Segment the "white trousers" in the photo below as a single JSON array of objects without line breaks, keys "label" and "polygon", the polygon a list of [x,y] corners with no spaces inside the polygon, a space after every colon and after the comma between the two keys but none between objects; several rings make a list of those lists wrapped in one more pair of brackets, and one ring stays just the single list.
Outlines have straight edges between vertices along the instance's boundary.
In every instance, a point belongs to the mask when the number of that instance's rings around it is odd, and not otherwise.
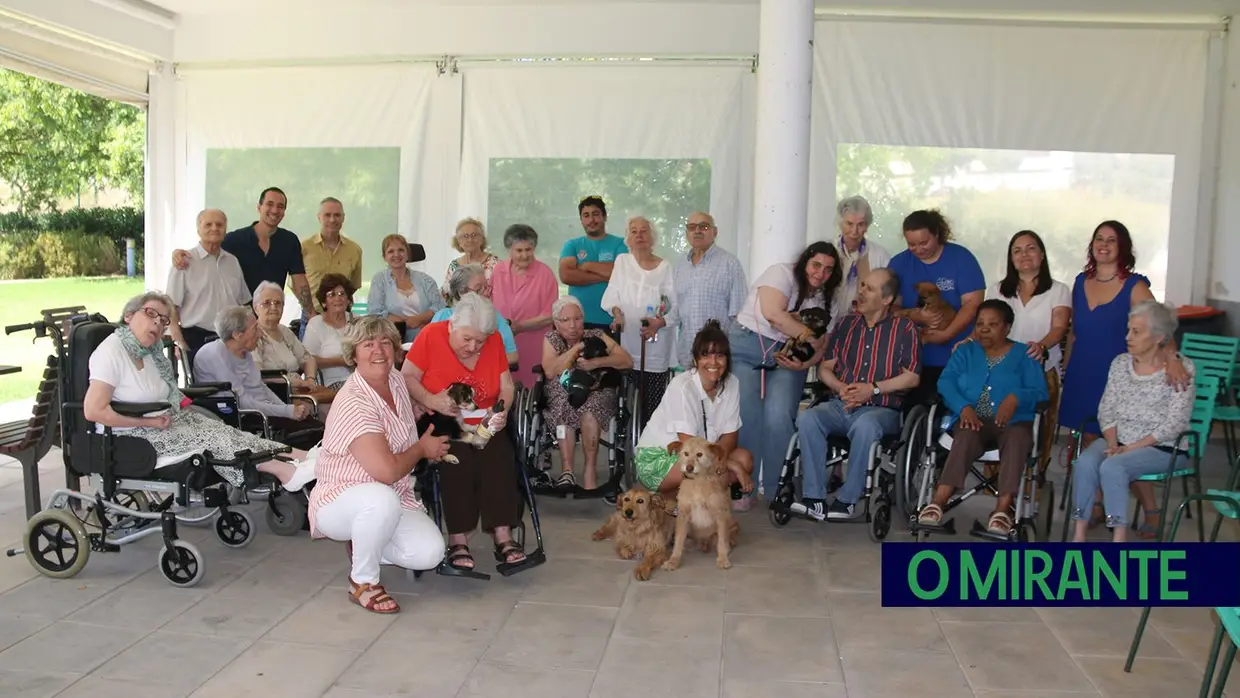
[{"label": "white trousers", "polygon": [[403,509],[398,496],[392,487],[376,482],[353,485],[316,512],[316,529],[330,539],[353,543],[351,579],[356,584],[377,584],[380,580],[380,565],[393,565],[412,570],[430,570],[438,566],[445,554],[445,544],[441,532],[432,519],[424,511]]}]

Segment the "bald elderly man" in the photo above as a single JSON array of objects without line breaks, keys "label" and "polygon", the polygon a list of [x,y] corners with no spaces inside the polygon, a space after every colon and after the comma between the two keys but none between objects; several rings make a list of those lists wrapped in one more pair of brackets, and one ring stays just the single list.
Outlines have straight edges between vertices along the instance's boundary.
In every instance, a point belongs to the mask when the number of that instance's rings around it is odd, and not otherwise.
[{"label": "bald elderly man", "polygon": [[213,327],[215,319],[222,310],[246,304],[252,300],[239,263],[236,257],[221,248],[227,227],[227,217],[219,209],[205,209],[197,215],[199,244],[189,251],[189,263],[185,269],[173,268],[170,272],[166,290],[175,305],[170,328],[173,339],[192,358],[203,345],[216,338]]}]

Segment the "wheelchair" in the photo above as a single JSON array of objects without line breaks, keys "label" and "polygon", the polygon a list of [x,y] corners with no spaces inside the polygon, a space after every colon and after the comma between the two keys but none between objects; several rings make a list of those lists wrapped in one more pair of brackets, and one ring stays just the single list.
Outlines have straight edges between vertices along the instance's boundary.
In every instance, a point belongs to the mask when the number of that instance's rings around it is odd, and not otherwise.
[{"label": "wheelchair", "polygon": [[[47,506],[28,520],[21,548],[7,551],[9,557],[24,553],[31,564],[43,575],[59,579],[72,578],[86,566],[91,553],[119,552],[121,546],[158,534],[163,540],[156,561],[162,576],[176,587],[192,587],[202,580],[206,561],[196,546],[177,537],[177,524],[212,521],[217,538],[228,548],[243,548],[253,541],[257,531],[249,512],[232,507],[225,480],[211,466],[222,465],[240,468],[248,481],[261,481],[255,465],[279,457],[284,451],[236,453],[233,460],[214,459],[209,452],[178,460],[159,456],[149,442],[86,421],[83,402],[89,383],[88,366],[91,353],[117,329],[98,315],[71,318],[67,346],[62,341],[62,331],[56,323],[41,322],[28,325],[39,336],[51,335],[58,349],[61,443],[69,485],[52,493]],[[141,404],[113,402],[111,407],[120,414],[135,417],[170,408],[168,403]],[[205,397],[229,386],[212,384],[185,388],[187,397]],[[90,478],[94,493],[80,492],[72,485],[83,477]],[[188,516],[187,510],[204,507],[210,510],[203,516]],[[98,532],[87,533],[86,526],[98,527]],[[148,493],[164,497],[154,502]]]},{"label": "wheelchair", "polygon": [[[512,540],[524,551],[525,559],[515,563],[501,562],[496,564],[496,571],[502,576],[507,577],[546,563],[546,555],[531,475],[521,444],[521,438],[514,426],[519,420],[520,395],[516,395],[509,413],[509,425],[494,438],[510,438],[516,458],[514,485],[519,489],[518,522],[511,529]],[[422,460],[415,468],[413,473],[415,488],[439,528],[444,531],[443,512],[440,479],[440,464]],[[446,559],[435,569],[436,573],[443,576],[462,577],[487,581],[491,576],[476,569],[469,570],[452,567]],[[526,548],[527,532],[526,517],[527,513],[537,547],[532,551]],[[415,570],[412,575],[418,579],[423,572]]]},{"label": "wheelchair", "polygon": [[540,364],[532,368],[537,377],[533,387],[521,389],[517,396],[515,417],[518,442],[517,449],[526,466],[533,490],[537,494],[562,498],[572,495],[574,499],[602,498],[612,505],[619,492],[632,486],[635,480],[634,459],[639,436],[640,406],[637,399],[638,387],[637,371],[622,370],[624,381],[618,392],[617,409],[600,435],[600,448],[606,449],[608,476],[606,482],[591,490],[578,487],[568,490],[557,487],[550,471],[552,455],[559,448],[553,426],[546,424],[543,413],[546,407],[545,387],[548,379]]},{"label": "wheelchair", "polygon": [[[885,435],[871,446],[865,482],[858,505],[863,507],[864,515],[846,523],[866,523],[871,541],[878,543],[886,539],[891,529],[893,508],[902,514],[908,511],[909,487],[903,476],[909,469],[909,462],[917,458],[921,448],[919,437],[925,433],[923,426],[930,411],[923,405],[906,405],[901,411],[901,427],[898,434]],[[830,522],[811,515],[798,496],[802,474],[802,463],[798,434],[794,434],[790,441],[781,470],[775,494],[769,506],[769,519],[775,527],[785,527],[794,516],[816,522]],[[848,460],[850,444],[847,435],[833,435],[828,438],[826,469],[830,470]],[[808,386],[810,410],[833,397],[823,384]]]},{"label": "wheelchair", "polygon": [[[175,366],[179,365],[184,377],[183,391],[192,390],[196,395],[186,393],[196,407],[206,410],[236,428],[261,435],[265,438],[293,447],[309,450],[321,442],[324,431],[323,426],[287,432],[274,429],[268,416],[257,410],[240,408],[238,399],[230,384],[221,383],[222,389],[202,396],[203,391],[197,390],[191,360],[184,352],[178,352],[167,342]],[[266,498],[265,520],[270,531],[279,536],[292,536],[309,529],[308,506],[308,493],[313,487],[313,481],[302,492],[290,493],[278,485],[260,487],[245,493],[232,492],[231,499],[235,504],[243,497]],[[282,396],[278,386],[272,391],[285,402],[307,399],[317,411],[318,403],[313,397],[293,394],[287,378],[281,374],[284,383],[291,389]]]},{"label": "wheelchair", "polygon": [[[973,486],[955,493],[943,507],[943,516],[938,524],[921,524],[918,520],[920,510],[930,503],[953,441],[948,422],[950,414],[939,398],[929,409],[928,417],[924,422],[920,453],[909,459],[904,479],[913,486],[912,508],[906,511],[910,530],[918,541],[924,541],[932,534],[956,534],[954,519],[946,518],[949,512],[979,493],[988,493],[998,497],[998,475],[999,451],[996,443],[986,444],[987,449],[980,458],[969,466],[969,472],[977,482]],[[1041,429],[1051,405],[1047,402],[1038,402],[1033,427],[1033,446],[1022,476],[1021,487],[1015,498],[1014,526],[1006,536],[992,534],[981,521],[975,520],[969,535],[982,539],[1003,542],[1031,542],[1049,540],[1053,519],[1055,493],[1053,484],[1039,467]],[[988,466],[995,469],[993,474],[987,472]]]}]

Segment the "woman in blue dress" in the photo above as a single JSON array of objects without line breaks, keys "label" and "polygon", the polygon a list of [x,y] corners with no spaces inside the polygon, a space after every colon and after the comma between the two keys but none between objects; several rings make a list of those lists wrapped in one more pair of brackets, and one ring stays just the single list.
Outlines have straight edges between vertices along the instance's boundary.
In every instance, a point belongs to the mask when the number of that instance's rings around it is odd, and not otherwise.
[{"label": "woman in blue dress", "polygon": [[[1073,312],[1059,416],[1059,425],[1083,432],[1085,447],[1100,436],[1100,426],[1091,419],[1096,416],[1112,361],[1127,350],[1126,336],[1129,310],[1137,303],[1154,298],[1147,278],[1133,271],[1136,263],[1130,232],[1121,222],[1110,220],[1097,225],[1087,252],[1088,260],[1083,272],[1076,277],[1072,296]],[[1155,507],[1152,487],[1147,483],[1135,483],[1134,488],[1146,515],[1146,521],[1139,531],[1143,536],[1157,529],[1159,511]],[[1167,378],[1181,389],[1187,389],[1190,379],[1172,342],[1168,349]],[[1096,509],[1094,519],[1099,522],[1100,511]]]}]

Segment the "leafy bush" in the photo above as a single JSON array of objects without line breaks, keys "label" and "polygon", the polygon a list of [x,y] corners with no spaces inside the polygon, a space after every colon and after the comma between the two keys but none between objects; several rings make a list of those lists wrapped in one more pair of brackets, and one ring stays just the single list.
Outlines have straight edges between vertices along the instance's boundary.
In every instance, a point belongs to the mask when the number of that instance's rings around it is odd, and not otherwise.
[{"label": "leafy bush", "polygon": [[45,269],[39,249],[36,243],[38,235],[32,231],[22,231],[18,232],[10,232],[0,235],[0,279],[20,279],[41,278],[45,276]]},{"label": "leafy bush", "polygon": [[106,237],[88,234],[80,230],[7,233],[0,237],[0,278],[15,279],[46,278],[113,275],[122,272],[124,265],[114,243]]}]

